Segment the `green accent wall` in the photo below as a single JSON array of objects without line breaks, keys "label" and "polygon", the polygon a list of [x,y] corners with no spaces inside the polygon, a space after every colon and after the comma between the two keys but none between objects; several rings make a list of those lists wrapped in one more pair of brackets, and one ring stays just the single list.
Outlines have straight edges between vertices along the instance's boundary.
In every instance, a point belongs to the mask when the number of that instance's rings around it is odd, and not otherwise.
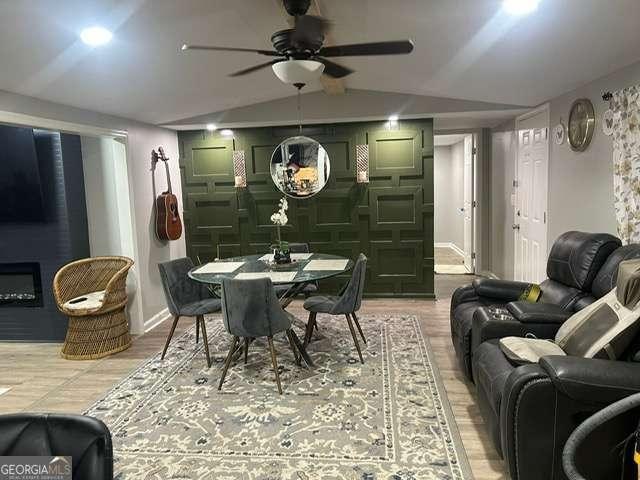
[{"label": "green accent wall", "polygon": [[[369,257],[366,294],[372,296],[434,297],[433,220],[433,121],[427,120],[399,121],[397,129],[389,130],[386,122],[348,123],[305,126],[302,133],[319,141],[327,151],[331,162],[330,180],[326,188],[310,199],[289,199],[289,224],[283,231],[284,239],[293,242],[309,242],[312,251],[335,254],[355,258],[362,251]],[[298,135],[298,128],[287,126],[235,129],[233,138],[222,136],[219,132],[197,131],[179,132],[185,227],[188,254],[195,260],[199,257],[203,262],[215,258],[267,252],[276,232],[269,219],[282,195],[273,184],[269,172],[271,154],[277,145],[287,137]],[[356,184],[356,144],[369,144],[370,184]],[[234,188],[232,150],[244,150],[247,176],[247,188]],[[349,276],[322,281],[321,291],[334,292]]]}]

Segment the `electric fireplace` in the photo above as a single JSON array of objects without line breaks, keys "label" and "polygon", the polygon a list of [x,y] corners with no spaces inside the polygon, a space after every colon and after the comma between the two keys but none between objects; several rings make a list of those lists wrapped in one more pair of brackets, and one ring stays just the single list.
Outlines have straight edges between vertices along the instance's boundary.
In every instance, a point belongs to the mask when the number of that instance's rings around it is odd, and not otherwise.
[{"label": "electric fireplace", "polygon": [[42,307],[43,303],[42,298],[42,287],[39,263],[0,263],[0,308],[5,307]]}]

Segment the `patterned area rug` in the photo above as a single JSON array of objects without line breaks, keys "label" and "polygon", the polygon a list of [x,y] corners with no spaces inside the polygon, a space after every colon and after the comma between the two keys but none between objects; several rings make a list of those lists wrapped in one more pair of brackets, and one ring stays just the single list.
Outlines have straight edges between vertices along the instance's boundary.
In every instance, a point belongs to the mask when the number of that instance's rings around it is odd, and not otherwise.
[{"label": "patterned area rug", "polygon": [[[86,412],[104,421],[113,434],[117,479],[125,480],[213,479],[300,480],[323,479],[464,480],[472,478],[441,381],[433,363],[433,355],[414,316],[367,316],[359,319],[368,342],[363,351],[365,365],[360,365],[345,318],[319,315],[319,329],[308,349],[316,365],[312,370],[297,366],[285,337],[277,338],[276,345],[284,394],[278,396],[266,341],[258,340],[251,345],[247,366],[240,358],[230,369],[222,391],[216,390],[230,338],[224,330],[220,317],[209,317],[207,327],[214,364],[207,370],[201,341],[195,349],[195,328],[175,339],[164,361],[157,355],[141,366]],[[294,328],[302,336],[302,323]]]}]

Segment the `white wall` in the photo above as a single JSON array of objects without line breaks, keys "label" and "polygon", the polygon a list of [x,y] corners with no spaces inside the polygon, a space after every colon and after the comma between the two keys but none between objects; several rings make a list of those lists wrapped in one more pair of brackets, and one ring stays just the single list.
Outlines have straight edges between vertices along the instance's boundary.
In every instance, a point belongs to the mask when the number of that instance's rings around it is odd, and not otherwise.
[{"label": "white wall", "polygon": [[[130,274],[132,283],[139,286],[136,294],[140,296],[140,312],[132,321],[131,328],[134,333],[141,333],[147,325],[164,318],[167,314],[166,305],[157,270],[157,263],[184,256],[186,252],[184,237],[177,241],[166,243],[159,242],[154,236],[152,215],[153,199],[150,168],[150,151],[162,144],[171,161],[169,165],[173,180],[172,185],[182,212],[180,173],[178,163],[178,145],[176,132],[142,123],[14,94],[0,91],[0,118],[11,118],[5,112],[14,113],[63,122],[68,122],[113,130],[127,130],[127,174],[130,182],[129,193],[133,206],[133,236],[135,240],[134,259],[136,264]],[[161,191],[167,187],[163,176],[157,175],[157,190]]]},{"label": "white wall", "polygon": [[90,251],[92,256],[126,255],[130,256],[135,254],[130,202],[129,193],[129,182],[127,173],[126,146],[121,142],[113,138],[105,137],[81,136],[82,154],[89,232]]},{"label": "white wall", "polygon": [[514,214],[511,202],[511,195],[514,191],[513,186],[513,181],[515,177],[515,161],[517,142],[514,123],[510,122],[492,133],[492,154],[490,178],[492,192],[490,206],[491,237],[490,242],[491,257],[490,262],[490,271],[501,278],[513,278],[514,268],[514,235],[512,227]]},{"label": "white wall", "polygon": [[602,134],[601,125],[602,114],[608,109],[608,103],[602,101],[601,95],[606,91],[614,91],[640,83],[640,62],[550,101],[550,118],[551,126],[557,125],[561,118],[566,125],[571,104],[578,98],[587,98],[592,101],[596,114],[596,125],[593,141],[584,153],[573,152],[566,141],[563,145],[551,144],[549,175],[549,244],[563,232],[570,229],[604,232],[615,234],[617,229],[614,208],[613,183],[612,138]]},{"label": "white wall", "polygon": [[[603,77],[580,88],[550,100],[550,129],[562,120],[566,124],[571,105],[577,98],[589,98],[593,104],[596,114],[596,126],[593,140],[585,152],[573,152],[566,141],[562,146],[550,141],[548,209],[548,246],[549,250],[558,236],[568,230],[577,230],[617,234],[614,209],[613,182],[612,139],[602,134],[600,118],[609,105],[600,99],[604,92],[617,90],[640,83],[640,62]],[[492,211],[491,238],[492,249],[491,270],[503,278],[513,278],[513,241],[511,229],[513,214],[510,199],[514,174],[515,145],[514,122],[509,122],[492,131],[491,187],[492,195],[491,207]]]},{"label": "white wall", "polygon": [[463,177],[464,169],[464,142],[459,142],[450,146],[436,146],[434,150],[434,237],[436,243],[454,243],[461,251],[464,247],[464,218],[460,210],[464,203]]},{"label": "white wall", "polygon": [[[136,242],[132,215],[134,214],[129,194],[129,183],[127,167],[126,145],[124,141],[108,137],[82,136],[81,141],[90,252],[90,256],[126,256],[130,258],[136,258]],[[139,287],[134,276],[130,275],[127,280],[127,292],[129,299],[127,314],[132,325],[144,325],[142,302],[143,295],[139,294]]]}]

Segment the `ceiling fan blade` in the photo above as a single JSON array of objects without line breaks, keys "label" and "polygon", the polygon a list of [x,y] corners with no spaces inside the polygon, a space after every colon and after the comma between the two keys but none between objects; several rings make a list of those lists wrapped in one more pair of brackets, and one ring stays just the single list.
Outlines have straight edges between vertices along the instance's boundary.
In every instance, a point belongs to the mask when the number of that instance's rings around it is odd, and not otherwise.
[{"label": "ceiling fan blade", "polygon": [[229,75],[231,77],[236,77],[248,74],[253,72],[270,66],[281,61],[281,59],[273,60],[241,70],[235,72]]},{"label": "ceiling fan blade", "polygon": [[318,61],[324,64],[325,67],[323,73],[328,76],[334,78],[342,78],[347,76],[354,72],[354,70],[331,61],[325,58],[319,57],[313,57]]},{"label": "ceiling fan blade", "polygon": [[254,53],[269,56],[281,56],[281,54],[275,51],[268,50],[252,49],[245,48],[225,47],[213,46],[184,44],[181,48],[182,51],[192,50],[213,51],[247,52]]},{"label": "ceiling fan blade", "polygon": [[291,44],[297,48],[308,48],[317,45],[314,49],[323,42],[325,33],[330,29],[330,22],[322,17],[310,15],[295,16],[295,26],[291,36]]},{"label": "ceiling fan blade", "polygon": [[318,51],[318,55],[326,57],[351,56],[362,56],[406,54],[413,52],[414,45],[411,40],[396,41],[376,42],[360,44],[340,45],[323,47]]}]

